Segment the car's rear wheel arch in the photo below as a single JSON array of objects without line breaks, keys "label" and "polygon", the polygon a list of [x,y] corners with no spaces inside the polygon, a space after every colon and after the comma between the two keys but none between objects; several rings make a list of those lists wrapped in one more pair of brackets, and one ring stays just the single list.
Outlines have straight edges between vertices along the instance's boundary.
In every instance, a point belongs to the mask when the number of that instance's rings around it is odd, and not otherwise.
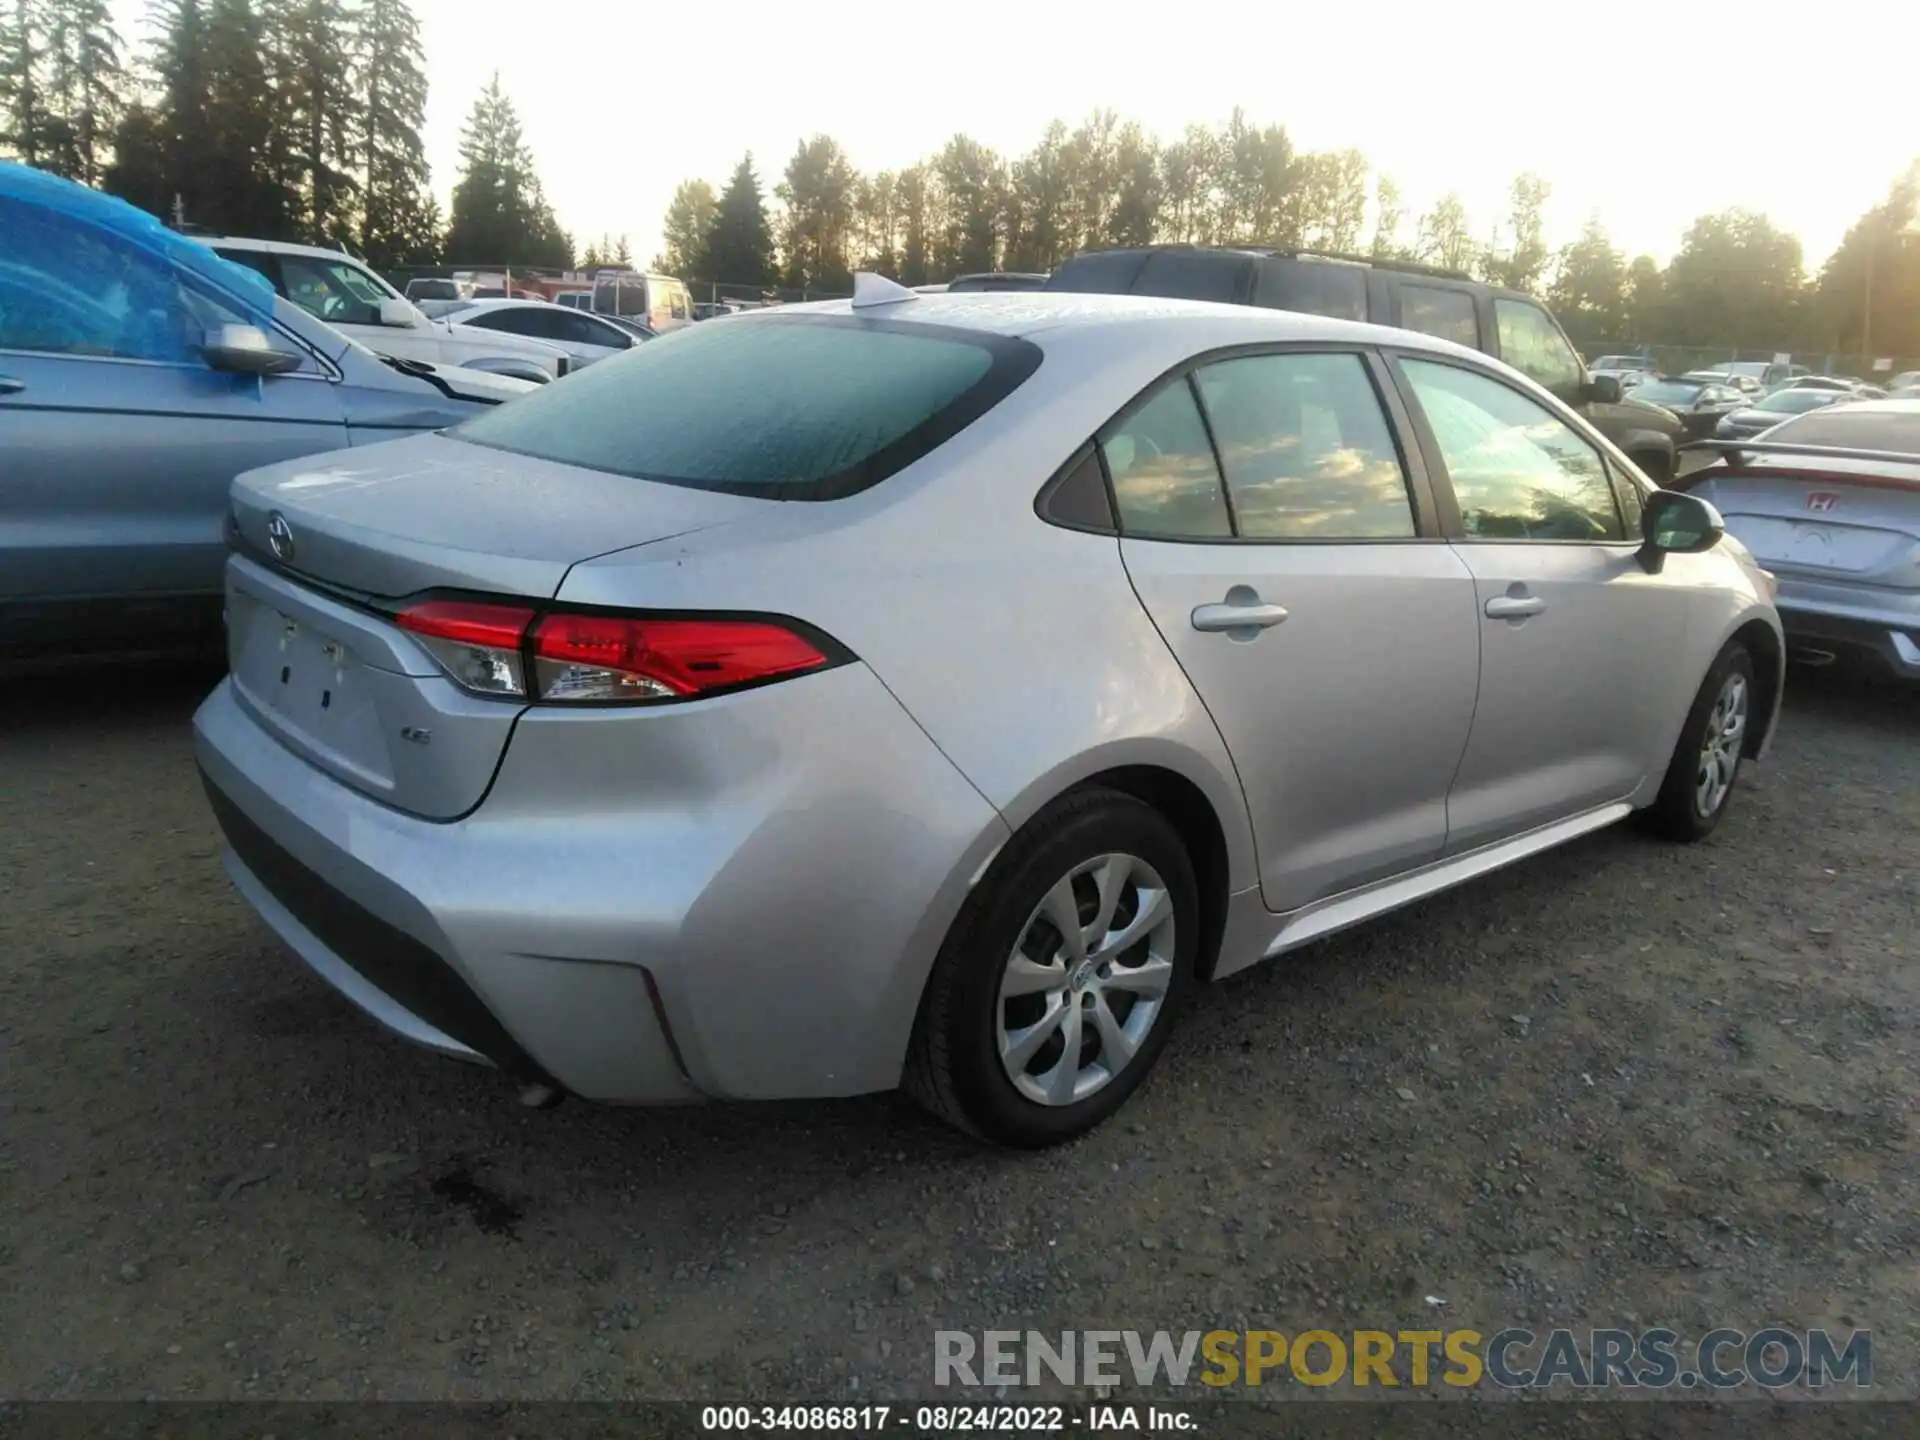
[{"label": "car's rear wheel arch", "polygon": [[1195,964],[1197,979],[1210,980],[1216,967],[1227,915],[1231,871],[1224,829],[1215,808],[1197,784],[1175,771],[1151,764],[1113,768],[1085,778],[1066,792],[1071,794],[1090,789],[1118,790],[1150,806],[1163,816],[1179,834],[1194,869],[1200,908],[1200,941]]},{"label": "car's rear wheel arch", "polygon": [[1756,678],[1753,721],[1748,727],[1742,750],[1744,758],[1757,759],[1766,736],[1771,733],[1779,698],[1784,657],[1778,635],[1766,621],[1755,619],[1744,625],[1729,638],[1745,648],[1753,665]]}]

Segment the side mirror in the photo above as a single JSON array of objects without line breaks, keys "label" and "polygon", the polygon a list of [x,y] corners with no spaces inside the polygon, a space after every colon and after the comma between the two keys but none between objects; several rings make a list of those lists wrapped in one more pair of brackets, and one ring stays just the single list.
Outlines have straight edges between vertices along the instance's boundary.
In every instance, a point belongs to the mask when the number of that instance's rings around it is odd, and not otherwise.
[{"label": "side mirror", "polygon": [[1682,491],[1661,490],[1647,499],[1643,513],[1644,542],[1639,553],[1642,565],[1649,573],[1660,574],[1666,555],[1698,553],[1713,548],[1725,534],[1724,521],[1715,507],[1700,498]]},{"label": "side mirror", "polygon": [[276,349],[265,332],[254,325],[230,324],[211,328],[205,332],[201,348],[202,356],[212,368],[229,373],[259,376],[283,374],[297,369],[302,362],[298,354]]},{"label": "side mirror", "polygon": [[389,298],[381,300],[379,308],[379,322],[383,327],[398,328],[414,328],[418,323],[419,312],[411,302],[400,298]]},{"label": "side mirror", "polygon": [[1611,374],[1589,375],[1582,388],[1582,397],[1591,403],[1616,404],[1620,402],[1624,393],[1619,378]]}]

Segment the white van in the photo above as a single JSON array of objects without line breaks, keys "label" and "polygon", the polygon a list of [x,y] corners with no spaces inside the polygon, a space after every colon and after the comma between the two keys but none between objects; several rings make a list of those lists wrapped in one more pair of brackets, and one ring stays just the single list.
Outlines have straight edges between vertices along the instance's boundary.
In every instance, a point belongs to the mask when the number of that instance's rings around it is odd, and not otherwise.
[{"label": "white van", "polygon": [[638,321],[659,333],[691,323],[694,317],[690,293],[683,281],[672,277],[626,270],[607,269],[596,272],[591,307],[593,312]]}]

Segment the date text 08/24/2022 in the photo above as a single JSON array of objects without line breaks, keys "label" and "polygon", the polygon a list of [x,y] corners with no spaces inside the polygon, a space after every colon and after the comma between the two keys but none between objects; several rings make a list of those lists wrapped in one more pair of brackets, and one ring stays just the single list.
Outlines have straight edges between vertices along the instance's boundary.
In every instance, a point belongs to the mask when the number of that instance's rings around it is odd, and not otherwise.
[{"label": "date text 08/24/2022", "polygon": [[809,1432],[884,1432],[895,1428],[925,1435],[1004,1433],[1024,1435],[1082,1429],[1094,1432],[1196,1432],[1199,1420],[1185,1410],[1167,1406],[1100,1405],[1071,1408],[1061,1405],[921,1405],[913,1407],[878,1404],[874,1405],[706,1406],[701,1410],[702,1433]]}]

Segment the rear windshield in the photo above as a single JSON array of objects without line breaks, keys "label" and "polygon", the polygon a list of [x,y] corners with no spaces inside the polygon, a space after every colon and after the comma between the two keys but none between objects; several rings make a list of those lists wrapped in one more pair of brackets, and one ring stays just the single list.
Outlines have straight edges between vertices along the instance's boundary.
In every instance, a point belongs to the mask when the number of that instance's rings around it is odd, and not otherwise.
[{"label": "rear windshield", "polygon": [[1795,443],[1885,451],[1920,456],[1920,409],[1901,413],[1853,409],[1842,407],[1822,410],[1785,422],[1768,433],[1768,439]]},{"label": "rear windshield", "polygon": [[1663,380],[1644,383],[1633,391],[1635,399],[1662,404],[1675,403],[1690,404],[1695,400],[1708,382]]},{"label": "rear windshield", "polygon": [[1798,388],[1778,391],[1757,403],[1753,408],[1762,411],[1784,413],[1800,413],[1832,405],[1845,398],[1845,392],[1821,388]]},{"label": "rear windshield", "polygon": [[962,329],[829,315],[757,317],[750,321],[686,327],[468,421],[451,432],[457,438],[538,458],[658,482],[786,500],[827,500],[864,490],[937,447],[1003,399],[1038,367],[1041,352],[1027,341]]}]

